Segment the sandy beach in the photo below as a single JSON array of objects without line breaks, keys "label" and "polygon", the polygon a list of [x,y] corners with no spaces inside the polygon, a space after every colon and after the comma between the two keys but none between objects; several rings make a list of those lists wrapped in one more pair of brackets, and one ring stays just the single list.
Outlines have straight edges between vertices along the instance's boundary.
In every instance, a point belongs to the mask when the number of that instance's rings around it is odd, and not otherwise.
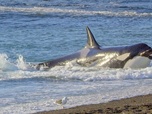
[{"label": "sandy beach", "polygon": [[36,113],[39,114],[152,114],[152,94],[148,95],[138,96],[135,97],[122,99],[120,100],[111,101],[106,103],[96,104],[87,105],[79,106],[67,109],[57,110],[42,112]]}]

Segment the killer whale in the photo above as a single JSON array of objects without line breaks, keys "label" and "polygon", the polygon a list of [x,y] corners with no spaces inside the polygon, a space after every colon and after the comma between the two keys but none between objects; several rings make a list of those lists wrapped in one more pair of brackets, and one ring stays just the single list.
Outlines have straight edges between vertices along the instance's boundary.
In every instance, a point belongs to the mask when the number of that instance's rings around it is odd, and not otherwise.
[{"label": "killer whale", "polygon": [[40,70],[41,68],[45,70],[47,70],[55,66],[60,65],[65,65],[67,62],[75,60],[77,64],[88,67],[91,66],[96,66],[114,68],[144,68],[148,66],[149,65],[152,58],[152,48],[146,44],[144,43],[135,44],[130,46],[113,47],[103,48],[100,46],[94,37],[94,36],[89,28],[89,27],[86,28],[87,36],[87,43],[85,47],[77,52],[72,54],[55,59],[40,63],[36,66],[36,69]]}]

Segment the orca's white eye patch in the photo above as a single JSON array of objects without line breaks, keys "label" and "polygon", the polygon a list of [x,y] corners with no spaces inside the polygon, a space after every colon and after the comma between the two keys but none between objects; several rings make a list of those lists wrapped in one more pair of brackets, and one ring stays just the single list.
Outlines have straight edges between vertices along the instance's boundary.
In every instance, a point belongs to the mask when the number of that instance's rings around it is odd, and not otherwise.
[{"label": "orca's white eye patch", "polygon": [[117,57],[117,60],[123,61],[127,59],[130,55],[130,53],[127,53],[123,54]]}]

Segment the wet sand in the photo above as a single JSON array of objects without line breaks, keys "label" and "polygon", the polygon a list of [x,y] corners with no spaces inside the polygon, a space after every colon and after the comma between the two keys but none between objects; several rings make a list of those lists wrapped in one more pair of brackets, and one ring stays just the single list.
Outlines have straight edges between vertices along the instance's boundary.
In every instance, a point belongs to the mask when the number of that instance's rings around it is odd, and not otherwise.
[{"label": "wet sand", "polygon": [[152,114],[152,94],[148,95],[138,96],[130,98],[129,98],[118,100],[112,101],[105,103],[99,104],[95,104],[79,106],[67,109],[56,110],[50,111],[36,113],[39,114]]}]

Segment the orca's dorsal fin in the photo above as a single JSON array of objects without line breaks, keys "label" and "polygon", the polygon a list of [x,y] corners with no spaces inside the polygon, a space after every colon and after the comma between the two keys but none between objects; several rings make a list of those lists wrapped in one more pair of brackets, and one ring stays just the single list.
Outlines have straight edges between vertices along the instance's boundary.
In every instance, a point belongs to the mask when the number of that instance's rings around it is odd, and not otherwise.
[{"label": "orca's dorsal fin", "polygon": [[99,48],[100,46],[95,39],[90,29],[88,28],[90,27],[86,27],[87,37],[87,45],[84,47],[91,48]]}]

